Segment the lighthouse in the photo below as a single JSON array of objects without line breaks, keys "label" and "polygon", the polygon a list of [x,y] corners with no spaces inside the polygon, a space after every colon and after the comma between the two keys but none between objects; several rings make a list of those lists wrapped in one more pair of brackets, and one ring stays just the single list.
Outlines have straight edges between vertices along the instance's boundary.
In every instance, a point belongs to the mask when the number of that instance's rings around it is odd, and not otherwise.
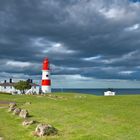
[{"label": "lighthouse", "polygon": [[51,93],[51,86],[50,73],[49,61],[48,58],[45,58],[43,62],[42,73],[42,92],[45,93]]}]

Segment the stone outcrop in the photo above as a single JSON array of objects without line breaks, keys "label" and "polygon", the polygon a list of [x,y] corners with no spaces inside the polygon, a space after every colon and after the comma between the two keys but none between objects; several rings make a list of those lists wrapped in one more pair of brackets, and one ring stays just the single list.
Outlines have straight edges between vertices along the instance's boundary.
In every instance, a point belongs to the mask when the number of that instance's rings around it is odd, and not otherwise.
[{"label": "stone outcrop", "polygon": [[4,138],[2,137],[0,137],[0,140],[4,140]]},{"label": "stone outcrop", "polygon": [[16,106],[16,103],[10,103],[9,106],[8,112],[13,112],[16,108],[17,104]]},{"label": "stone outcrop", "polygon": [[15,108],[15,110],[13,112],[14,115],[19,115],[19,114],[21,110],[20,108]]},{"label": "stone outcrop", "polygon": [[26,109],[22,109],[19,114],[20,117],[23,118],[27,118],[29,115],[28,111]]},{"label": "stone outcrop", "polygon": [[25,105],[31,105],[31,102],[26,102]]},{"label": "stone outcrop", "polygon": [[33,120],[24,120],[22,123],[23,126],[28,126],[34,124],[36,122]]},{"label": "stone outcrop", "polygon": [[43,136],[48,135],[46,136],[50,135],[54,135],[57,134],[57,129],[52,126],[48,124],[40,124],[36,127],[35,131],[35,135],[40,137]]},{"label": "stone outcrop", "polygon": [[9,107],[8,112],[13,112],[16,108],[17,107]]},{"label": "stone outcrop", "polygon": [[15,102],[14,104],[13,102],[9,104],[9,108],[13,108],[17,106]]}]

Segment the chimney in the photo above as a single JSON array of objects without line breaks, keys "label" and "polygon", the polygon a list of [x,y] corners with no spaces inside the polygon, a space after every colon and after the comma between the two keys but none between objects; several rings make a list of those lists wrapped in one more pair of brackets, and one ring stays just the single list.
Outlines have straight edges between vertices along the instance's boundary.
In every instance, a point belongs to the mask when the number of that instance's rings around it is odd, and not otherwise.
[{"label": "chimney", "polygon": [[30,83],[30,79],[27,79],[27,82]]},{"label": "chimney", "polygon": [[31,79],[27,79],[28,84],[29,83],[33,83],[33,80]]},{"label": "chimney", "polygon": [[12,83],[12,79],[10,78],[9,82]]},{"label": "chimney", "polygon": [[4,83],[6,83],[6,80],[4,80]]},{"label": "chimney", "polygon": [[30,83],[33,83],[33,81],[34,80],[30,79]]}]

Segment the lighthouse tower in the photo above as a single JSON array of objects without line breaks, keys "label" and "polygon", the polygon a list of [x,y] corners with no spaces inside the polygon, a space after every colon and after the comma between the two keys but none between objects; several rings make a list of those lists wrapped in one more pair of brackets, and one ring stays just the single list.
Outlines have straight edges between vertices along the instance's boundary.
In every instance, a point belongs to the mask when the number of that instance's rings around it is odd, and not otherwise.
[{"label": "lighthouse tower", "polygon": [[42,92],[45,93],[51,93],[51,86],[50,73],[49,62],[48,58],[45,58],[43,62],[42,73]]}]

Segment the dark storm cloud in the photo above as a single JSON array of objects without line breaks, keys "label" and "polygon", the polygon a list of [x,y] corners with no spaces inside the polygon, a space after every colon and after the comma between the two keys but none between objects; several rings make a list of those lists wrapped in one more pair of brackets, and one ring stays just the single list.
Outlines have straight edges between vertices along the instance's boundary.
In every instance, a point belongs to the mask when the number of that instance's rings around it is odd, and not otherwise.
[{"label": "dark storm cloud", "polygon": [[139,2],[115,0],[106,1],[102,0],[70,0],[66,1],[62,0],[22,0],[23,1],[15,0],[2,0],[0,3],[0,65],[1,63],[0,72],[6,72],[6,73],[34,75],[38,76],[42,73],[40,72],[42,59],[47,56],[48,56],[52,64],[52,74],[79,74],[86,77],[93,77],[103,79],[140,79],[139,71],[140,61],[139,52],[140,54],[140,38],[139,40],[140,32],[140,17],[139,19],[140,6]]}]

